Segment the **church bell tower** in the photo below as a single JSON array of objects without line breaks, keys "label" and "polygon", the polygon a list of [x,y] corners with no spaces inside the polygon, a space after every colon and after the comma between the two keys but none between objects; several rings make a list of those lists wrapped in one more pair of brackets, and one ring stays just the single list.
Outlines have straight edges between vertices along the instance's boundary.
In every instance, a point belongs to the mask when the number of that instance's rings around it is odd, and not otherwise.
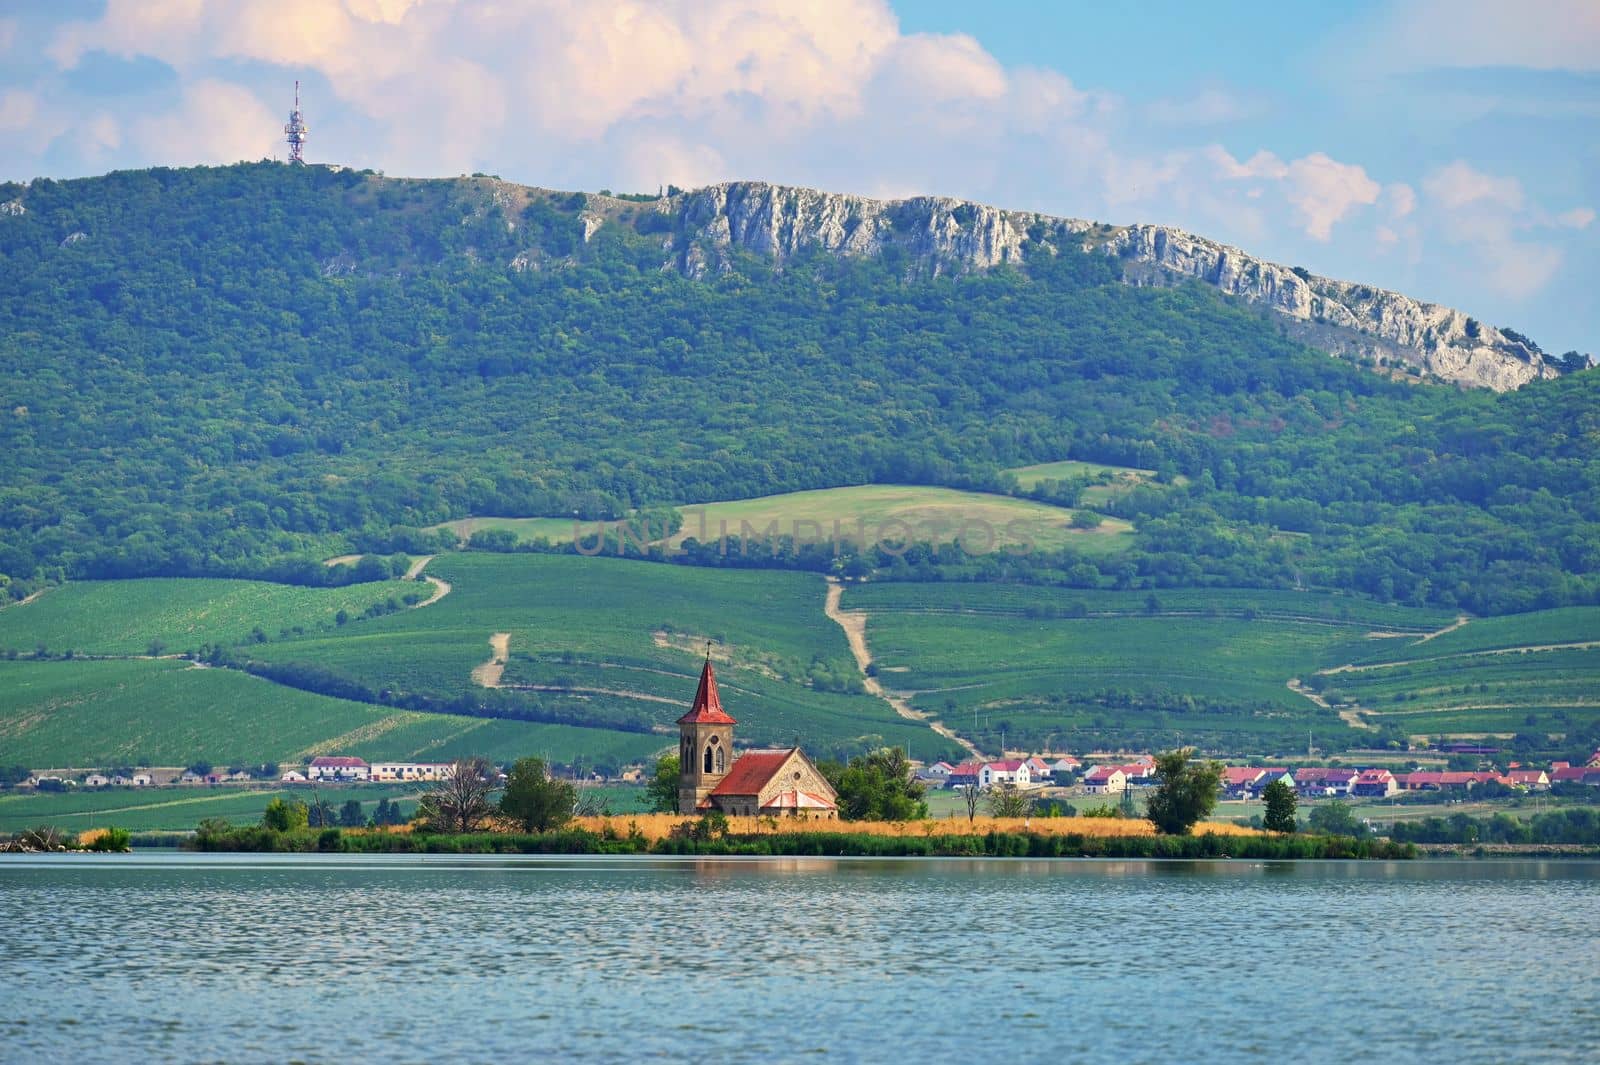
[{"label": "church bell tower", "polygon": [[680,730],[680,749],[679,813],[693,815],[726,775],[733,761],[732,727],[737,722],[723,710],[708,650],[693,705],[677,722]]}]

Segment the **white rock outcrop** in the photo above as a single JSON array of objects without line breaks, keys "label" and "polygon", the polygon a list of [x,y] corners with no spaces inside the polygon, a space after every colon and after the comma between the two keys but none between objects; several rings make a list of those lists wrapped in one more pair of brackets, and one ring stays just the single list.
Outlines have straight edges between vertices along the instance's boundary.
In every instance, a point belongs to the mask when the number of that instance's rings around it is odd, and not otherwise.
[{"label": "white rock outcrop", "polygon": [[941,196],[889,201],[758,182],[728,182],[682,193],[660,202],[656,209],[676,216],[679,232],[687,235],[666,265],[696,278],[733,268],[732,249],[782,261],[811,250],[854,256],[877,255],[894,246],[906,253],[910,270],[928,277],[1023,262],[1025,250],[1049,253],[1071,244],[1122,259],[1125,279],[1131,284],[1170,284],[1194,278],[1241,300],[1267,307],[1295,323],[1294,333],[1309,344],[1337,354],[1403,363],[1460,385],[1506,390],[1560,373],[1530,341],[1476,321],[1459,311],[1368,286],[1324,278],[1257,258],[1239,250],[1171,227],[1148,225],[1113,227],[1082,220],[1011,211]]}]

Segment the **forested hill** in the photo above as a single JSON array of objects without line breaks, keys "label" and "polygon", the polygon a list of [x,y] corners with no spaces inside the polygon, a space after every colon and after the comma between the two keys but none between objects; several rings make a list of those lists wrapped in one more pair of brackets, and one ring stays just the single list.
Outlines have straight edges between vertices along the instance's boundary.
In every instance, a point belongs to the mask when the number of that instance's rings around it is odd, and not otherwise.
[{"label": "forested hill", "polygon": [[[1309,584],[1485,612],[1597,600],[1600,584],[1600,374],[1579,371],[1503,394],[1433,385],[1330,358],[1287,337],[1282,324],[1197,283],[1157,289],[1120,284],[1126,259],[1062,247],[987,270],[927,277],[894,252],[856,257],[803,249],[779,263],[729,247],[705,248],[706,233],[645,200],[538,192],[486,178],[420,182],[322,168],[259,164],[0,186],[0,528],[0,573],[15,597],[43,578],[265,571],[269,560],[337,547],[406,547],[415,528],[472,513],[607,516],[633,508],[880,480],[1009,490],[1005,467],[1070,457],[1154,468],[1184,487],[1136,495],[1120,506],[1139,528],[1138,548],[1093,570],[1064,557],[1028,577],[1122,584]],[[695,278],[661,265],[716,253],[724,269]],[[270,572],[311,573],[309,560]]]}]

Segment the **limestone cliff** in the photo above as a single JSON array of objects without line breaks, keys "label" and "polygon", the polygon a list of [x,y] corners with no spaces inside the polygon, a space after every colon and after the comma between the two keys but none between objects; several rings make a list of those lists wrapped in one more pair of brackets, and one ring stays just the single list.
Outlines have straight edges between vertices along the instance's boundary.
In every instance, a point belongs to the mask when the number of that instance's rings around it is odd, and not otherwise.
[{"label": "limestone cliff", "polygon": [[1170,227],[1143,225],[1120,227],[997,208],[939,196],[890,201],[754,182],[731,182],[682,193],[655,202],[655,210],[674,216],[680,238],[667,265],[696,277],[730,268],[733,248],[781,261],[808,248],[862,257],[900,248],[913,271],[927,275],[989,268],[1073,245],[1121,259],[1125,281],[1134,284],[1171,284],[1190,277],[1283,316],[1300,339],[1336,354],[1410,366],[1457,384],[1505,390],[1560,373],[1530,340],[1476,321],[1459,311],[1369,286],[1323,278],[1256,258],[1236,249]]}]

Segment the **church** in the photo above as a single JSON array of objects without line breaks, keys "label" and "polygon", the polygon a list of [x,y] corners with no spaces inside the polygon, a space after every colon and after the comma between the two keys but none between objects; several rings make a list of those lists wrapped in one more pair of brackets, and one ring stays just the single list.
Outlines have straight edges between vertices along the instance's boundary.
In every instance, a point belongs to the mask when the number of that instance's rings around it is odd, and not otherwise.
[{"label": "church", "polygon": [[800,748],[749,750],[736,756],[731,746],[735,720],[723,709],[711,661],[708,653],[691,709],[677,721],[680,732],[679,813],[700,814],[715,810],[730,816],[804,815],[828,818],[837,816],[836,792]]}]

